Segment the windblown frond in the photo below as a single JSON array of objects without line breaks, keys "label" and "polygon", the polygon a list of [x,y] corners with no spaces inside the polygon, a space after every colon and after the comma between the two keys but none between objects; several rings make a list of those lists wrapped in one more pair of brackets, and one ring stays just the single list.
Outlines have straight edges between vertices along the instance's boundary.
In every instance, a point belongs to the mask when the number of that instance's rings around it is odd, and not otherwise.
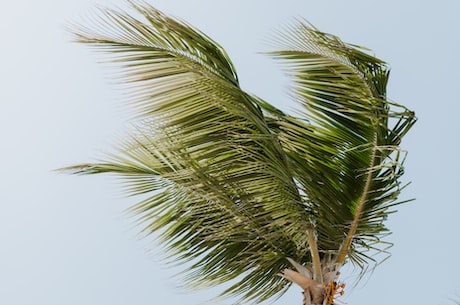
[{"label": "windblown frond", "polygon": [[414,113],[402,106],[389,102],[386,98],[386,87],[389,71],[384,62],[366,53],[364,49],[344,43],[337,37],[323,33],[304,23],[290,29],[290,35],[280,35],[278,41],[283,50],[269,53],[276,58],[282,60],[294,82],[293,97],[303,108],[301,115],[308,123],[285,116],[277,116],[277,126],[279,138],[295,173],[294,178],[306,200],[315,214],[315,224],[320,252],[336,256],[336,263],[342,264],[347,256],[364,269],[369,259],[364,250],[374,249],[387,231],[383,223],[401,189],[399,178],[403,172],[403,154],[399,147],[401,139],[415,122]]},{"label": "windblown frond", "polygon": [[[185,278],[193,286],[214,285],[237,279],[223,294],[241,296],[242,300],[262,301],[284,292],[291,284],[278,275],[291,263],[300,273],[293,271],[283,272],[291,278],[308,277],[298,280],[303,283],[315,283],[324,293],[323,280],[332,281],[336,279],[339,267],[347,256],[363,268],[369,260],[364,250],[373,248],[386,231],[383,222],[401,188],[398,179],[402,172],[402,161],[399,142],[414,122],[414,114],[403,107],[387,102],[385,89],[388,78],[388,70],[384,63],[356,47],[342,43],[338,38],[320,32],[302,23],[279,38],[284,51],[271,52],[272,57],[284,60],[294,81],[293,96],[305,108],[298,118],[284,113],[264,101],[241,90],[235,69],[224,50],[213,40],[184,22],[168,17],[148,4],[129,2],[146,20],[141,21],[124,12],[107,9],[102,9],[93,29],[82,26],[75,27],[76,40],[107,52],[122,71],[119,80],[128,87],[130,101],[138,117],[134,132],[120,144],[118,153],[99,163],[78,165],[66,169],[72,172],[84,174],[113,173],[126,179],[127,193],[144,197],[132,210],[143,224],[145,234],[158,233],[175,260],[190,261],[192,265]],[[316,294],[311,299],[325,298]]]},{"label": "windblown frond", "polygon": [[144,23],[124,13],[104,9],[100,32],[79,27],[76,32],[78,40],[110,52],[123,69],[123,82],[134,83],[130,95],[132,104],[141,117],[137,130],[123,145],[119,154],[106,163],[79,166],[77,170],[82,173],[112,172],[126,177],[130,194],[152,194],[133,208],[145,223],[145,232],[152,233],[166,226],[161,235],[169,248],[181,258],[195,260],[188,278],[195,285],[214,285],[243,275],[244,277],[225,293],[243,294],[247,297],[262,300],[285,288],[284,279],[275,275],[289,265],[285,257],[302,257],[307,260],[308,245],[304,234],[307,211],[302,204],[278,139],[269,129],[255,98],[240,90],[232,63],[219,45],[193,28],[164,15],[149,5],[133,5],[149,22]]}]

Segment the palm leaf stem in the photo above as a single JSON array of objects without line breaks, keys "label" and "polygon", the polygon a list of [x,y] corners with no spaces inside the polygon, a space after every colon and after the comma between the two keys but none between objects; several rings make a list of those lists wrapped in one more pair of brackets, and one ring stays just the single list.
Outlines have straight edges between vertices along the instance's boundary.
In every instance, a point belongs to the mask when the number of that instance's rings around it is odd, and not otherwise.
[{"label": "palm leaf stem", "polygon": [[370,190],[372,180],[373,180],[373,169],[376,163],[377,155],[377,144],[378,138],[376,134],[374,136],[373,149],[371,158],[371,162],[368,170],[368,174],[366,180],[362,195],[361,197],[352,222],[349,230],[340,249],[336,262],[340,266],[343,264],[347,255],[356,231],[360,222],[362,213],[364,206],[367,201],[367,197]]},{"label": "palm leaf stem", "polygon": [[313,279],[321,283],[323,282],[322,275],[321,267],[321,263],[319,253],[317,242],[317,237],[314,229],[312,226],[307,229],[306,233],[307,233],[309,248],[311,253],[313,268]]}]

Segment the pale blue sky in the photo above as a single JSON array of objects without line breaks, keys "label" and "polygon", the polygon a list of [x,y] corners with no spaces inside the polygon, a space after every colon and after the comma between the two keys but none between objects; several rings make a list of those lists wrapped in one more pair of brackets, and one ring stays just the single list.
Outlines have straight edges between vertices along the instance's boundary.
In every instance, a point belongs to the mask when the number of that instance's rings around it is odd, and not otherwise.
[{"label": "pale blue sky", "polygon": [[[0,14],[0,128],[2,168],[0,190],[0,304],[17,305],[98,305],[197,304],[215,294],[218,290],[186,294],[174,287],[181,284],[170,275],[179,271],[163,264],[147,240],[140,240],[130,218],[124,212],[136,199],[123,197],[117,181],[108,176],[79,177],[56,174],[52,169],[71,164],[93,160],[107,150],[124,128],[127,117],[122,110],[121,94],[108,83],[108,71],[96,63],[98,58],[83,46],[70,43],[64,26],[92,10],[96,4],[126,7],[123,0],[52,0],[32,1],[16,0],[3,5]],[[236,0],[228,1],[196,0],[148,0],[165,12],[185,19],[221,43],[235,63],[243,88],[285,109],[292,107],[286,95],[286,81],[273,61],[257,53],[268,49],[263,42],[270,33],[296,17],[306,18],[321,30],[338,35],[345,41],[368,47],[391,65],[392,71],[388,91],[390,98],[414,110],[420,119],[401,145],[409,151],[404,180],[412,182],[400,199],[417,198],[414,202],[403,206],[389,218],[388,225],[393,232],[389,240],[396,244],[391,250],[393,255],[357,288],[347,290],[343,301],[350,305],[425,304],[452,304],[448,299],[460,294],[459,233],[460,202],[458,198],[460,163],[457,156],[460,149],[459,94],[460,2],[454,0],[423,1],[384,1]],[[301,304],[300,290],[294,286],[277,304]]]}]

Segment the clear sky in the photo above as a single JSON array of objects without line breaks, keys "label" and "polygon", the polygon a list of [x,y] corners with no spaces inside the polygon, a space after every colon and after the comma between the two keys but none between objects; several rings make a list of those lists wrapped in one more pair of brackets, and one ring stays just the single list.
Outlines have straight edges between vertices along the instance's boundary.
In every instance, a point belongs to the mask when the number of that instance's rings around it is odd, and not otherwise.
[{"label": "clear sky", "polygon": [[[127,125],[127,116],[123,111],[121,93],[110,84],[108,70],[97,64],[98,58],[83,46],[70,43],[64,25],[81,17],[98,5],[126,6],[123,0],[41,0],[5,1],[0,12],[0,136],[1,142],[0,211],[0,304],[17,305],[98,305],[197,304],[215,294],[218,290],[202,291],[188,295],[176,287],[181,284],[172,275],[180,270],[165,265],[160,261],[161,254],[149,241],[140,239],[138,229],[124,211],[137,199],[123,197],[118,181],[108,176],[81,177],[59,174],[51,170],[59,167],[93,160],[111,149],[111,145]],[[390,98],[414,110],[420,119],[401,145],[409,151],[404,180],[413,182],[403,193],[401,199],[417,198],[414,202],[400,207],[389,219],[388,225],[393,232],[389,240],[395,244],[390,258],[376,269],[372,275],[354,289],[347,289],[343,301],[349,305],[426,304],[452,304],[449,298],[460,298],[459,265],[460,241],[459,159],[460,101],[458,91],[460,80],[460,34],[460,1],[391,0],[385,1],[236,0],[228,1],[206,0],[148,0],[164,12],[185,19],[215,39],[227,50],[237,69],[243,88],[284,109],[290,109],[292,105],[286,95],[286,80],[273,61],[257,53],[268,49],[263,39],[296,17],[306,18],[321,30],[338,35],[345,41],[368,47],[393,67],[388,92]],[[294,287],[275,304],[301,304],[300,288]]]}]

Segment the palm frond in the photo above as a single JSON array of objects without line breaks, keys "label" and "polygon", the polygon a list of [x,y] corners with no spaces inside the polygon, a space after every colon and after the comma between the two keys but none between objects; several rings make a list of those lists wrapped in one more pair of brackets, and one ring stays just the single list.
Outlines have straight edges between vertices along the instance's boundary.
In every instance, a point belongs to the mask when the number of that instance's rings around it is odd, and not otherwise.
[{"label": "palm frond", "polygon": [[292,117],[274,115],[280,140],[296,172],[294,179],[316,213],[316,227],[320,252],[337,255],[337,263],[342,264],[347,256],[363,268],[368,259],[364,251],[375,247],[387,230],[383,224],[391,206],[402,188],[398,179],[403,172],[403,154],[398,145],[415,121],[414,113],[404,107],[390,102],[386,98],[386,87],[389,71],[384,62],[366,53],[362,48],[342,42],[339,38],[319,31],[306,23],[299,22],[297,26],[290,27],[288,35],[280,35],[276,41],[283,50],[268,53],[273,57],[282,60],[288,73],[294,81],[293,97],[304,109],[300,114],[307,123]]},{"label": "palm frond", "polygon": [[148,22],[142,22],[125,13],[111,10],[103,10],[99,30],[95,31],[81,26],[76,29],[77,41],[86,43],[111,53],[113,62],[120,64],[123,71],[122,81],[133,84],[130,96],[132,104],[141,118],[130,139],[122,143],[121,154],[114,156],[107,162],[77,166],[70,170],[88,174],[110,172],[126,177],[129,194],[150,194],[132,209],[145,224],[145,232],[152,233],[164,228],[160,234],[175,257],[195,262],[186,278],[196,286],[213,285],[239,277],[243,278],[227,290],[225,294],[242,294],[245,299],[263,300],[287,288],[285,281],[275,274],[289,265],[285,257],[308,259],[308,246],[305,234],[305,221],[308,212],[302,204],[295,184],[290,175],[284,154],[277,138],[269,128],[257,103],[258,99],[240,90],[233,65],[219,45],[203,34],[182,22],[170,18],[147,4],[133,4],[134,8],[143,15]]}]

